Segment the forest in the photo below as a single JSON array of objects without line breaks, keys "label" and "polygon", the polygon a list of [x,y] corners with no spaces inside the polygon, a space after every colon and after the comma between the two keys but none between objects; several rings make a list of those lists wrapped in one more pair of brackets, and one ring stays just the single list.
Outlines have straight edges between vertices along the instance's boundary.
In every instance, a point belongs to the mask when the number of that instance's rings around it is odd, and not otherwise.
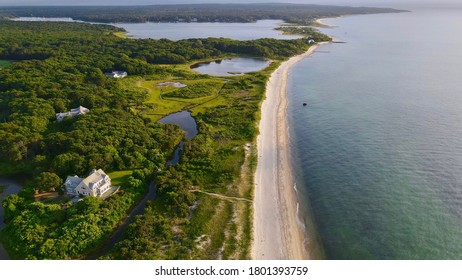
[{"label": "forest", "polygon": [[171,5],[133,6],[91,7],[8,7],[0,8],[0,17],[62,17],[91,22],[111,23],[116,22],[120,23],[151,22],[175,22],[179,21],[190,22],[253,22],[258,20],[271,19],[278,19],[283,20],[288,23],[305,24],[311,24],[314,19],[324,17],[336,17],[344,15],[377,13],[398,12],[398,10],[386,8],[352,7],[329,6],[325,5],[290,4],[265,3],[267,4],[193,4]]},{"label": "forest", "polygon": [[[8,61],[0,71],[0,176],[16,176],[22,179],[25,188],[18,194],[9,196],[3,203],[6,225],[0,236],[11,257],[17,259],[81,259],[98,253],[129,212],[146,193],[149,182],[154,182],[158,197],[149,203],[144,215],[138,216],[127,229],[124,239],[100,257],[106,259],[248,259],[251,239],[251,203],[225,200],[206,194],[215,193],[252,199],[252,176],[256,158],[253,142],[257,134],[257,120],[267,78],[281,60],[302,52],[310,47],[306,39],[286,40],[263,39],[251,41],[239,41],[228,39],[192,39],[179,41],[123,38],[113,35],[124,30],[111,26],[80,23],[20,22],[0,20],[0,61]],[[150,98],[150,91],[138,85],[144,81],[171,81],[181,80],[192,86],[168,94],[181,98],[202,98],[193,90],[210,91],[207,95],[216,96],[219,84],[219,95],[210,102],[191,109],[198,126],[199,134],[192,139],[184,139],[184,133],[177,126],[160,124],[137,108],[147,105]],[[51,192],[63,193],[62,184],[67,175],[85,176],[94,168],[101,168],[110,174],[124,174],[117,180],[122,189],[106,200],[88,197],[74,203],[64,196],[39,201],[37,195]],[[196,62],[231,57],[238,55],[253,56],[274,60],[268,68],[260,72],[224,79],[198,74],[188,68]],[[91,113],[57,122],[55,114],[80,106],[88,107]],[[180,141],[184,141],[180,164],[168,167],[164,165]],[[103,73],[115,70],[125,70],[130,76],[121,80],[109,78]],[[326,37],[318,33],[311,36],[319,41]],[[159,114],[173,113],[181,108],[172,108]]]}]

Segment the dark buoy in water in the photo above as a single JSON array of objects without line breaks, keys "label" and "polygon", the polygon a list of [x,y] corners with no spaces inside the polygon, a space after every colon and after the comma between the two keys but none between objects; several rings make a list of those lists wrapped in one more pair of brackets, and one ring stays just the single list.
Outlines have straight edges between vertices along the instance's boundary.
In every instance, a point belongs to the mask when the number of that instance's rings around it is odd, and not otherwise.
[{"label": "dark buoy in water", "polygon": [[303,106],[307,106],[307,103],[303,103]]}]

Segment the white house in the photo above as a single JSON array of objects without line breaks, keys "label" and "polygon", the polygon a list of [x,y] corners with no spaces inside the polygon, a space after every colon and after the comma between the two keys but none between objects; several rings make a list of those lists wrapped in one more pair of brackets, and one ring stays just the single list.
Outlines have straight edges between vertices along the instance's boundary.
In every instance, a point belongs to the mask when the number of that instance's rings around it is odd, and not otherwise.
[{"label": "white house", "polygon": [[102,197],[100,196],[110,189],[111,185],[111,179],[102,169],[96,170],[94,168],[87,178],[81,178],[77,176],[68,176],[64,184],[67,193],[73,195],[93,196],[98,197]]},{"label": "white house", "polygon": [[114,78],[124,78],[128,76],[127,72],[123,71],[113,71],[110,73],[105,73],[106,76]]},{"label": "white house", "polygon": [[90,112],[90,110],[82,106],[79,106],[79,107],[72,109],[68,112],[62,113],[57,113],[56,116],[58,122],[60,122],[66,117],[75,117],[80,115],[85,114]]}]

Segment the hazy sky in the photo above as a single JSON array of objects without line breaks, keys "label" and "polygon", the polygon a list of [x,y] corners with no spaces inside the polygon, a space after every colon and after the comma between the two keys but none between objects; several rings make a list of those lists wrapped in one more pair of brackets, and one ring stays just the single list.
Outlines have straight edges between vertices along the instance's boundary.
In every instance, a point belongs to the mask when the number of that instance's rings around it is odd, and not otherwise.
[{"label": "hazy sky", "polygon": [[255,3],[282,2],[295,3],[318,4],[348,5],[355,6],[366,6],[389,7],[403,7],[407,6],[411,7],[420,6],[430,6],[433,4],[442,5],[442,1],[450,5],[454,6],[458,4],[461,5],[462,0],[0,0],[0,6],[11,5],[93,5],[141,5],[164,4],[197,3]]}]

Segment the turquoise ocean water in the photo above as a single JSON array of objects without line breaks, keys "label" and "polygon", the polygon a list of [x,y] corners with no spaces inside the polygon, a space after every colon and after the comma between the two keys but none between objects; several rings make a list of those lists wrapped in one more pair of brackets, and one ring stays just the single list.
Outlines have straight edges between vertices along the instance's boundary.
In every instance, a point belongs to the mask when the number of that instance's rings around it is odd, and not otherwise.
[{"label": "turquoise ocean water", "polygon": [[[355,16],[324,20],[335,27],[322,31],[346,43],[325,45],[319,48],[315,54],[292,68],[289,83],[289,116],[291,147],[302,211],[307,219],[311,216],[327,259],[462,259],[462,10],[418,10],[408,13]],[[309,103],[305,108],[300,104],[304,102]]]}]

